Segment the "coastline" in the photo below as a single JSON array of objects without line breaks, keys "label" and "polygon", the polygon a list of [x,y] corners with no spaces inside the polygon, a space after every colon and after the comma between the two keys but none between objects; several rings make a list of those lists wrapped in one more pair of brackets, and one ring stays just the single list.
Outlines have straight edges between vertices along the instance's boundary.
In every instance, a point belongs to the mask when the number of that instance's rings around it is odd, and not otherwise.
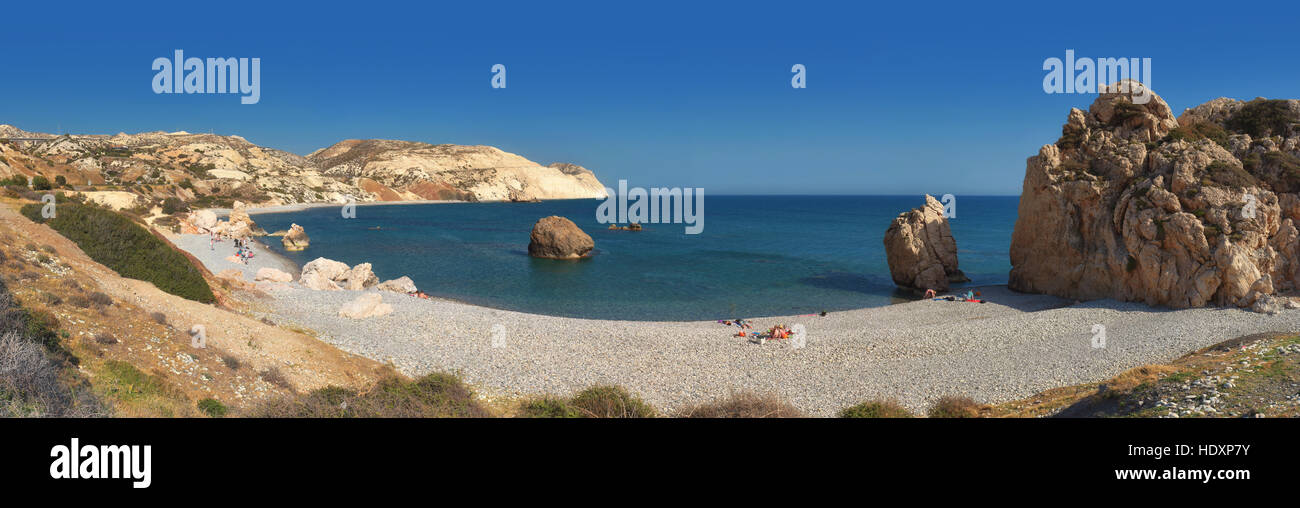
[{"label": "coastline", "polygon": [[[1099,381],[1141,365],[1167,362],[1200,348],[1252,332],[1300,330],[1300,310],[1288,310],[1273,316],[1230,308],[1160,309],[1137,303],[1102,300],[1078,303],[1050,296],[1014,293],[1004,286],[982,286],[986,304],[924,300],[811,316],[750,318],[756,332],[778,324],[805,326],[806,346],[799,348],[779,339],[760,344],[735,336],[738,328],[711,321],[626,321],[557,317],[495,309],[441,299],[424,300],[390,292],[378,292],[394,313],[362,320],[338,317],[338,309],[367,291],[313,291],[296,284],[256,283],[257,292],[240,294],[257,303],[255,314],[281,324],[315,331],[320,339],[343,350],[392,365],[405,374],[416,376],[436,371],[458,372],[487,395],[506,397],[572,393],[598,383],[621,384],[656,406],[669,411],[740,390],[776,393],[813,416],[831,416],[840,409],[872,398],[893,398],[916,410],[941,396],[964,395],[986,403],[1010,402],[1055,387]],[[234,266],[222,258],[192,252],[215,273]],[[1106,326],[1109,343],[1105,348],[1093,348],[1094,326]],[[197,244],[183,239],[176,244],[190,251]]]},{"label": "coastline", "polygon": [[[342,207],[348,203],[324,202],[317,202],[313,203],[300,203],[246,208],[246,212],[251,215],[293,212],[317,208]],[[354,206],[411,205],[434,204],[468,203],[468,201],[460,200],[411,200],[409,201],[383,201],[357,202]],[[203,210],[212,211],[220,217],[227,217],[232,209],[228,208],[208,208]]]}]

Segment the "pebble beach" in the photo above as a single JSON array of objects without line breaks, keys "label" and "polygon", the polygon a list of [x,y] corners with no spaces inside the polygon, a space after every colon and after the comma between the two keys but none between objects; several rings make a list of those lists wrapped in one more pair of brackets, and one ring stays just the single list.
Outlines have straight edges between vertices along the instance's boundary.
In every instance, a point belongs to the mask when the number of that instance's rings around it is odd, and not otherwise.
[{"label": "pebble beach", "polygon": [[[1273,316],[1228,307],[1173,310],[1111,300],[1073,302],[1050,296],[1015,293],[1004,286],[978,287],[987,303],[924,300],[820,315],[766,317],[722,316],[718,319],[747,318],[758,331],[780,324],[805,328],[804,341],[770,340],[762,344],[735,335],[741,329],[713,321],[661,322],[581,319],[512,312],[438,299],[426,300],[390,292],[380,292],[394,313],[362,320],[338,317],[338,309],[364,291],[314,291],[295,284],[258,283],[259,295],[249,295],[258,311],[276,323],[315,331],[320,339],[345,351],[392,364],[405,374],[416,376],[436,371],[455,372],[489,396],[566,395],[599,383],[620,384],[666,412],[743,390],[778,394],[812,416],[832,416],[845,407],[873,398],[892,398],[917,411],[941,396],[964,395],[988,404],[1024,398],[1047,388],[1102,380],[1141,365],[1166,362],[1203,347],[1250,333],[1300,330],[1300,310],[1285,310]],[[250,281],[261,266],[294,272],[295,266],[259,245],[252,263],[243,266],[226,260],[234,248],[228,243],[211,250],[205,235],[178,235],[171,240],[203,262],[214,273],[238,267]],[[1098,341],[1098,325],[1104,328],[1105,341]]]}]

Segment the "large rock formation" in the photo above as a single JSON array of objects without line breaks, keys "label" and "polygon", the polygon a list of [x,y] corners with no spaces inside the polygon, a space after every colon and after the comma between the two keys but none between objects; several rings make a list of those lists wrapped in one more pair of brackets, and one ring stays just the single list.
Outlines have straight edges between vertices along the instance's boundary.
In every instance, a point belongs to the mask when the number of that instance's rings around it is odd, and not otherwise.
[{"label": "large rock formation", "polygon": [[888,264],[892,277],[896,284],[903,288],[921,291],[928,289],[943,291],[948,289],[950,283],[970,281],[958,268],[956,245],[947,220],[943,215],[943,205],[930,195],[925,195],[925,205],[899,215],[886,231],[884,241]]},{"label": "large rock formation", "polygon": [[1188,110],[1177,120],[1159,95],[1144,105],[1133,104],[1131,95],[1113,87],[1100,95],[1086,113],[1073,108],[1056,144],[1042,146],[1037,156],[1029,157],[1011,248],[1010,288],[1079,299],[1110,298],[1180,308],[1208,305],[1275,307],[1271,294],[1297,289],[1300,264],[1297,225],[1300,208],[1300,101],[1237,101],[1221,98]]},{"label": "large rock formation", "polygon": [[282,244],[287,251],[302,251],[310,245],[310,240],[303,227],[294,223],[282,238]]},{"label": "large rock formation", "polygon": [[549,216],[536,221],[531,233],[528,249],[530,256],[542,258],[559,259],[575,259],[588,256],[594,248],[594,242],[591,237],[584,232],[569,219],[558,216]]}]

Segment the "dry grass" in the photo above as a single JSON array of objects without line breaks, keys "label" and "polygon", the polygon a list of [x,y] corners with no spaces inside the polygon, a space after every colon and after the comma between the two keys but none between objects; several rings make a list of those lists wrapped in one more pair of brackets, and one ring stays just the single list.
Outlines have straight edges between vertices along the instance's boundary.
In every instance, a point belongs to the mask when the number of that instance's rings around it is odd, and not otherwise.
[{"label": "dry grass", "polygon": [[985,412],[991,409],[990,407],[979,403],[968,397],[962,396],[945,396],[935,401],[930,407],[927,412],[927,416],[931,418],[978,418]]},{"label": "dry grass", "polygon": [[689,407],[679,412],[678,416],[688,418],[798,418],[807,416],[787,401],[773,394],[760,394],[750,391],[742,391],[733,393],[726,397],[707,403]]},{"label": "dry grass", "polygon": [[435,373],[413,381],[398,377],[391,377],[380,381],[373,387],[361,393],[348,389],[332,386],[315,390],[307,394],[283,397],[263,402],[250,410],[248,416],[276,418],[431,418],[464,417],[480,418],[494,416],[477,399],[473,391],[454,375]]}]

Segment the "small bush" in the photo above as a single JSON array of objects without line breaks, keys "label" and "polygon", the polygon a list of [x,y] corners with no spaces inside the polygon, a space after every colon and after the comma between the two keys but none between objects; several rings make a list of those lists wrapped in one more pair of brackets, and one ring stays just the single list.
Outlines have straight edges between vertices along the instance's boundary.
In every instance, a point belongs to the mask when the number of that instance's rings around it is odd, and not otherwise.
[{"label": "small bush", "polygon": [[76,307],[85,309],[91,307],[93,304],[89,298],[83,295],[75,295],[69,298],[69,303]]},{"label": "small bush", "polygon": [[41,292],[41,298],[43,302],[50,306],[57,306],[62,304],[63,302],[62,298],[57,295],[53,293],[45,292]]},{"label": "small bush", "polygon": [[231,370],[237,370],[241,367],[241,363],[236,357],[229,355],[225,355],[222,357],[222,361],[225,366]]},{"label": "small bush", "polygon": [[550,396],[545,396],[526,400],[520,406],[519,416],[527,418],[579,418],[584,416],[582,412],[562,399]]},{"label": "small bush", "polygon": [[164,214],[171,215],[188,210],[188,205],[183,201],[174,197],[168,197],[163,202],[162,207],[162,211]]},{"label": "small bush", "polygon": [[1256,99],[1247,103],[1224,123],[1229,130],[1248,134],[1253,137],[1270,136],[1274,135],[1287,136],[1300,120],[1286,100],[1278,100]]},{"label": "small bush", "polygon": [[155,322],[161,325],[167,325],[167,317],[165,313],[159,312],[153,312],[149,315]]},{"label": "small bush", "polygon": [[97,306],[103,307],[110,306],[113,304],[112,298],[101,292],[93,292],[88,297],[91,302]]},{"label": "small bush", "polygon": [[169,392],[167,385],[160,377],[144,373],[129,363],[116,360],[107,360],[104,365],[100,375],[103,384],[108,394],[124,401],[131,401],[152,396],[165,394]]},{"label": "small bush", "polygon": [[227,407],[216,399],[208,398],[200,400],[197,404],[197,408],[203,413],[210,417],[217,418],[224,417],[228,411]]},{"label": "small bush", "polygon": [[970,398],[962,396],[946,396],[939,399],[932,404],[927,413],[930,418],[975,418],[979,417],[982,406]]},{"label": "small bush", "polygon": [[110,345],[117,344],[118,340],[111,334],[107,333],[97,333],[94,338],[95,342],[105,345]]},{"label": "small bush", "polygon": [[1230,188],[1237,189],[1259,186],[1259,180],[1243,168],[1234,164],[1216,160],[1210,163],[1206,168],[1207,176],[1213,183]]},{"label": "small bush", "polygon": [[709,403],[694,406],[682,411],[681,416],[691,418],[797,418],[806,416],[786,400],[771,394],[759,394],[747,391],[743,391]]},{"label": "small bush", "polygon": [[286,390],[293,391],[293,386],[283,374],[277,365],[261,371],[259,375],[265,382]]},{"label": "small bush", "polygon": [[861,403],[844,409],[840,411],[839,417],[844,418],[912,418],[913,414],[895,400],[889,399],[885,400],[874,400]]},{"label": "small bush", "polygon": [[35,190],[51,190],[53,186],[49,179],[42,175],[38,175],[32,178],[32,188]]},{"label": "small bush", "polygon": [[640,399],[631,395],[623,387],[610,385],[597,385],[580,392],[570,401],[571,405],[585,413],[588,417],[607,418],[650,418],[656,415],[654,409]]},{"label": "small bush", "polygon": [[1164,141],[1169,141],[1184,140],[1189,142],[1193,142],[1203,139],[1209,139],[1215,143],[1226,149],[1229,145],[1229,134],[1221,127],[1215,124],[1206,122],[1198,122],[1188,126],[1175,128],[1168,133]]}]

